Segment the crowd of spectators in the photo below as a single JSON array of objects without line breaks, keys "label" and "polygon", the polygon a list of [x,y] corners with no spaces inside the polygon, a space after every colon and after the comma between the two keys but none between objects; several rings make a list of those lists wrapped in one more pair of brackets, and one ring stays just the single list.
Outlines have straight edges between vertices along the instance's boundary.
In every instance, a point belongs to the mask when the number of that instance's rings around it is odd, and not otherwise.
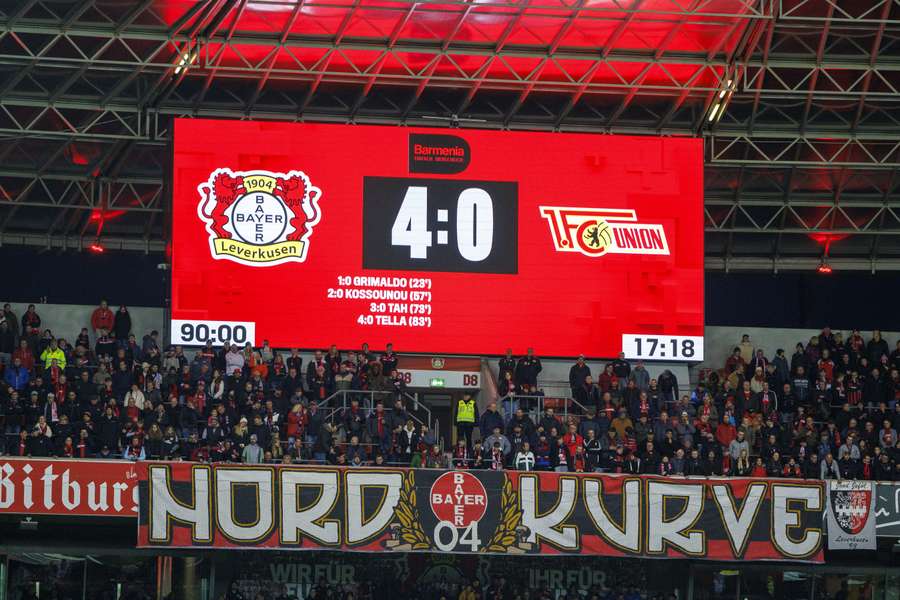
[{"label": "crowd of spectators", "polygon": [[[311,600],[410,600],[673,600],[678,597],[673,593],[653,593],[633,584],[618,585],[613,587],[595,586],[586,589],[578,586],[560,587],[542,586],[537,589],[500,577],[483,586],[478,578],[464,584],[445,582],[429,584],[418,584],[411,589],[395,586],[377,585],[373,583],[335,584],[320,584],[313,586],[305,597]],[[294,598],[283,585],[273,584],[270,589],[262,589],[249,593],[234,586],[230,591],[220,596],[219,600],[290,600]]]},{"label": "crowd of spectators", "polygon": [[[458,442],[442,447],[439,437],[410,411],[397,355],[389,343],[384,350],[319,351],[305,364],[297,348],[279,352],[264,341],[260,347],[206,344],[189,358],[180,346],[163,346],[156,330],[136,339],[127,307],[112,310],[104,300],[72,343],[44,328],[34,304],[18,317],[7,303],[0,315],[0,342],[2,426],[6,442],[0,449],[8,455],[244,462],[314,462],[341,465],[403,464],[416,467],[539,470],[686,475],[713,475],[900,480],[900,370],[900,340],[892,352],[877,330],[867,340],[856,330],[846,339],[827,328],[788,354],[780,348],[771,355],[744,335],[720,368],[701,371],[698,384],[685,393],[670,370],[653,379],[640,360],[632,364],[621,355],[595,373],[582,356],[570,368],[571,399],[563,418],[540,392],[541,360],[530,350],[519,358],[510,352],[498,362],[498,398],[485,403],[466,393],[453,410]],[[335,391],[348,392],[340,407],[327,402]]]}]

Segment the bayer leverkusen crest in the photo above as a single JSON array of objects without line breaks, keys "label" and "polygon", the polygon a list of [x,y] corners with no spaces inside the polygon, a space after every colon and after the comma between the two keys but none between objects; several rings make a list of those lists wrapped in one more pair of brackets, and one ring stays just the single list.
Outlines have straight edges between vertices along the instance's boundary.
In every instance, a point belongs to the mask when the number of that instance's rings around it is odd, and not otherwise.
[{"label": "bayer leverkusen crest", "polygon": [[846,534],[857,535],[863,530],[869,517],[872,494],[871,488],[834,488],[830,489],[830,499],[835,521]]},{"label": "bayer leverkusen crest", "polygon": [[304,262],[307,258],[310,237],[321,216],[318,201],[322,193],[320,189],[312,185],[308,176],[299,170],[281,173],[259,170],[235,173],[226,167],[212,172],[208,180],[197,187],[202,199],[198,205],[198,216],[206,225],[212,257],[218,260],[229,260],[250,266],[273,266],[288,262]]}]

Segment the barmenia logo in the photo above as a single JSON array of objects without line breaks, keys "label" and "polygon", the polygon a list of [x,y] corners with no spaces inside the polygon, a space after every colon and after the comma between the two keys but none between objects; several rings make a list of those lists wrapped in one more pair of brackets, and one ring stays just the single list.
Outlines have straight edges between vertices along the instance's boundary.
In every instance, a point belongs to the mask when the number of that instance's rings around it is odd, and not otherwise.
[{"label": "barmenia logo", "polygon": [[636,211],[628,209],[586,208],[539,206],[540,214],[548,221],[556,252],[578,252],[591,257],[598,257],[608,253],[618,254],[670,255],[664,227],[660,224],[638,223]]},{"label": "barmenia logo", "polygon": [[248,172],[233,172],[225,167],[212,172],[208,181],[197,186],[201,199],[198,205],[198,216],[206,225],[212,257],[218,260],[229,260],[250,266],[272,266],[288,262],[304,262],[308,252],[309,238],[321,217],[318,201],[322,193],[320,189],[312,185],[308,176],[299,170],[280,173],[259,170]]}]

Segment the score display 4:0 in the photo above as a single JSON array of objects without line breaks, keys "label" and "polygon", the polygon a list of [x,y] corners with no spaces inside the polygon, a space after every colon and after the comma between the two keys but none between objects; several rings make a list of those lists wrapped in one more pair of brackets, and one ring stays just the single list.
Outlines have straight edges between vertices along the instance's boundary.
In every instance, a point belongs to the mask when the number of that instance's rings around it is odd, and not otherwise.
[{"label": "score display 4:0", "polygon": [[225,343],[233,343],[241,345],[248,343],[255,346],[255,324],[244,322],[210,321],[172,320],[172,344],[197,345],[205,345],[208,341],[215,345],[221,345]]}]

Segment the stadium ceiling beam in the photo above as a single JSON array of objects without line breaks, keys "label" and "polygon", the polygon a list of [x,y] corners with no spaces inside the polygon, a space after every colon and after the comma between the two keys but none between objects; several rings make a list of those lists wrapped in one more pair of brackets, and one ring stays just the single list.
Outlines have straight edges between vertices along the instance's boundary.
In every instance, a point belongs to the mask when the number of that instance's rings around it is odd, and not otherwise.
[{"label": "stadium ceiling beam", "polygon": [[[821,263],[821,256],[813,256],[797,257],[785,256],[777,258],[772,257],[736,256],[726,257],[706,256],[704,269],[709,272],[733,272],[737,271],[768,272],[775,273],[789,271],[814,272]],[[829,257],[827,261],[835,272],[850,271],[862,271],[871,273],[900,270],[900,258],[881,257],[873,260],[865,257]]]},{"label": "stadium ceiling beam", "polygon": [[835,0],[776,0],[778,21],[786,23],[798,23],[806,25],[821,23],[827,20],[834,24],[841,25],[866,25],[900,27],[900,19],[890,18],[890,8],[896,4],[896,0],[873,0],[863,3],[855,3],[839,2]]},{"label": "stadium ceiling beam", "polygon": [[[306,113],[297,114],[297,105],[258,104],[250,109],[239,97],[228,101],[216,100],[197,107],[190,98],[173,97],[156,107],[145,107],[136,99],[116,99],[105,103],[100,95],[93,97],[69,95],[51,100],[50,95],[12,91],[3,96],[0,111],[8,117],[0,121],[0,131],[10,134],[56,136],[71,138],[122,138],[161,142],[167,139],[168,131],[158,120],[170,117],[208,117],[238,119],[252,118],[265,120],[350,122],[350,109],[342,112],[335,107],[323,108],[309,107]],[[843,140],[857,146],[886,143],[897,138],[882,126],[871,124],[861,124],[855,133],[838,126],[808,126],[804,136],[799,123],[754,123],[734,122],[721,123],[709,135],[716,140],[716,159],[726,160],[733,145],[749,143],[758,138],[770,142],[818,144],[817,140]],[[680,127],[676,122],[663,130],[657,129],[657,119],[648,118],[645,122],[619,118],[618,123],[597,118],[581,121],[571,117],[560,124],[554,114],[542,119],[529,115],[520,114],[508,124],[510,128],[545,130],[564,130],[686,135],[692,133],[689,122]],[[382,108],[376,111],[360,108],[357,115],[358,122],[389,120],[394,124],[403,111]],[[495,128],[503,126],[502,112],[496,116],[472,114],[485,120],[479,127]],[[24,107],[40,109],[38,113],[30,112],[26,120],[11,113],[11,107]],[[873,157],[862,162],[878,163],[879,153],[871,150]],[[79,122],[67,115],[67,110],[78,112]],[[52,129],[46,127],[50,116],[58,126]],[[434,121],[423,119],[416,123],[434,126]],[[432,107],[421,107],[426,114],[433,114]],[[407,121],[411,122],[418,118],[413,111]]]},{"label": "stadium ceiling beam", "polygon": [[883,131],[880,137],[861,137],[852,133],[836,138],[820,135],[816,137],[802,134],[790,136],[773,132],[769,135],[756,130],[753,136],[718,132],[708,137],[708,165],[737,165],[770,167],[787,165],[802,166],[850,167],[872,169],[900,169],[900,138]]},{"label": "stadium ceiling beam", "polygon": [[[83,251],[98,240],[95,236],[62,235],[58,234],[51,235],[22,232],[9,231],[0,233],[0,246],[27,246],[44,248],[50,250],[75,251]],[[134,251],[148,253],[161,253],[165,251],[166,242],[159,239],[146,239],[138,237],[108,236],[104,235],[99,239],[104,249],[108,251]]]},{"label": "stadium ceiling beam", "polygon": [[[643,51],[606,48],[595,50],[506,43],[499,51],[494,44],[457,41],[449,44],[441,41],[407,41],[395,39],[343,38],[338,42],[329,37],[284,37],[244,38],[239,31],[219,39],[200,40],[200,52],[191,70],[213,70],[222,75],[268,74],[275,79],[296,79],[320,73],[311,65],[305,65],[289,51],[292,47],[337,51],[389,52],[402,63],[405,55],[458,56],[547,59],[573,61],[604,62],[615,72],[615,64],[666,65],[694,66],[711,69],[710,77],[731,65],[726,56],[711,56],[707,53],[665,50]],[[136,38],[120,37],[113,31],[92,34],[96,41],[106,41],[98,50],[94,43],[81,48],[85,41],[75,32],[51,32],[40,27],[5,29],[0,20],[0,41],[9,36],[22,51],[12,54],[8,48],[0,57],[3,63],[66,68],[77,68],[87,64],[93,70],[113,72],[130,72],[135,68],[163,71],[174,68],[181,59],[185,45],[198,42],[185,36],[163,37],[151,40],[158,43],[148,48],[140,44],[129,46],[128,41]],[[873,75],[882,82],[881,89],[869,93],[876,97],[892,98],[899,84],[900,61],[893,57],[873,56],[868,53],[852,54],[826,53],[818,63],[814,55],[770,51],[766,59],[754,57],[745,62],[747,71],[743,81],[743,91],[785,96],[809,93],[809,80],[817,72],[828,85],[813,90],[817,96],[839,97],[860,95],[862,78]],[[131,58],[104,59],[112,38],[124,45]],[[268,51],[263,59],[254,61],[243,56],[241,46],[266,47]],[[55,54],[47,50],[62,42],[78,51],[75,56]],[[21,33],[51,34],[51,39],[31,40],[31,47]],[[221,64],[224,49],[229,49],[237,64]],[[280,56],[286,66],[276,66],[272,58]],[[344,75],[353,75],[352,71],[339,71]],[[759,85],[760,78],[765,79],[765,85]]]}]

